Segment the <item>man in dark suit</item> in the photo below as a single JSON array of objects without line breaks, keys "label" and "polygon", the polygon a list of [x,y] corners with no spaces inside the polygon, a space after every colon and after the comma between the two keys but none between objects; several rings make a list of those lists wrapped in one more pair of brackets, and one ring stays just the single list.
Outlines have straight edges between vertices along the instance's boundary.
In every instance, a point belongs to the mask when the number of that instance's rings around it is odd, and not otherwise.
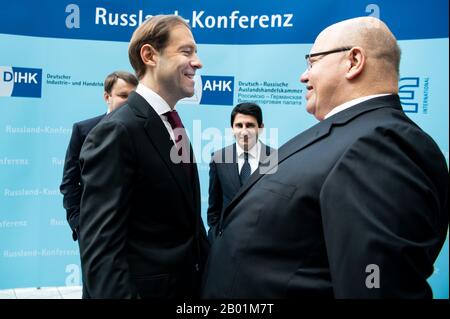
[{"label": "man in dark suit", "polygon": [[[66,210],[66,217],[72,232],[72,237],[75,242],[79,236],[79,226],[80,204],[82,191],[81,180],[81,172],[79,162],[81,148],[88,134],[100,121],[106,115],[104,114],[99,116],[75,123],[73,125],[71,138],[66,153],[62,182],[60,186],[60,190],[63,195],[63,205]],[[126,103],[129,93],[134,90],[138,84],[137,78],[132,73],[121,71],[115,71],[106,77],[104,83],[104,99],[107,105],[107,114],[115,110]],[[83,282],[83,298],[90,298]]]},{"label": "man in dark suit", "polygon": [[[66,210],[67,216],[67,220],[72,231],[72,239],[77,241],[79,229],[79,219],[81,195],[81,181],[79,159],[81,148],[87,135],[91,130],[105,115],[105,114],[79,122],[73,124],[72,133],[66,153],[62,182],[60,186],[60,190],[63,195],[63,205]],[[107,113],[109,113],[126,103],[129,93],[134,90],[138,84],[137,78],[132,73],[121,71],[115,71],[106,77],[104,83],[104,99],[108,106]]]},{"label": "man in dark suit", "polygon": [[306,86],[307,111],[315,116],[321,122],[295,137],[278,150],[278,164],[273,166],[273,174],[252,176],[226,208],[222,235],[217,238],[210,252],[202,296],[208,298],[428,298],[433,296],[426,279],[433,273],[433,265],[446,238],[448,223],[448,171],[445,159],[436,143],[403,113],[398,94],[400,51],[394,36],[382,21],[371,17],[364,17],[344,21],[331,26],[321,32],[307,57],[308,68],[300,78]]},{"label": "man in dark suit", "polygon": [[88,292],[92,298],[149,298],[156,299],[195,298],[199,296],[201,276],[209,247],[200,211],[200,195],[198,174],[189,140],[174,106],[180,99],[194,95],[194,75],[203,66],[197,55],[197,47],[189,27],[181,17],[173,15],[157,15],[147,20],[134,31],[129,47],[129,58],[140,82],[135,92],[130,93],[127,104],[101,121],[89,134],[82,148],[81,159],[83,190],[80,219],[80,246],[83,272]]},{"label": "man in dark suit", "polygon": [[222,212],[240,188],[253,173],[258,169],[259,163],[265,160],[273,150],[259,141],[259,136],[264,126],[261,108],[256,103],[240,103],[232,110],[231,117],[231,129],[237,142],[214,153],[210,162],[209,181],[209,206],[207,212],[209,230],[208,237],[211,243],[212,243],[217,235],[217,231],[220,223],[223,223]]}]

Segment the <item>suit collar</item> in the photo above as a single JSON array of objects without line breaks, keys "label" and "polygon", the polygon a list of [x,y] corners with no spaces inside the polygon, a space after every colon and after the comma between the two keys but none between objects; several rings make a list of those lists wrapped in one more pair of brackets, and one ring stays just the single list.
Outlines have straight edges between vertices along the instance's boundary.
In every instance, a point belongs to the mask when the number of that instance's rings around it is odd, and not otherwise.
[{"label": "suit collar", "polygon": [[236,143],[233,144],[226,147],[218,154],[221,157],[217,158],[216,156],[216,162],[218,159],[220,164],[224,169],[227,173],[226,175],[229,179],[231,184],[236,191],[241,187],[240,182],[238,169],[237,158],[237,152]]},{"label": "suit collar", "polygon": [[[131,109],[135,114],[137,117],[145,119],[149,118],[151,109],[153,110],[152,108],[144,98],[139,94],[133,91],[134,92],[130,92],[127,103]],[[153,113],[155,113],[154,110]]]},{"label": "suit collar", "polygon": [[[241,185],[237,160],[238,153],[237,148],[237,144],[236,142],[224,148],[220,151],[214,154],[214,161],[220,165],[226,171],[226,175],[230,182],[236,190],[240,189]],[[259,141],[260,149],[260,166],[262,162],[263,163],[273,150],[268,146]],[[258,168],[255,173],[259,172],[259,165]]]},{"label": "suit collar", "polygon": [[[260,154],[261,148],[262,143],[258,140],[253,147],[249,150],[248,149],[248,154],[253,157],[253,158],[258,159],[260,158]],[[238,159],[241,155],[243,159],[244,149],[236,142],[234,144],[235,148],[234,148]]]},{"label": "suit collar", "polygon": [[360,115],[380,108],[387,107],[402,110],[399,96],[395,94],[396,95],[389,95],[378,97],[359,103],[352,107],[342,111],[324,120],[307,130],[293,138],[280,148],[278,156],[278,162],[282,161],[294,153],[302,149],[328,135],[333,126],[337,126],[344,125]]},{"label": "suit collar", "polygon": [[332,116],[321,122],[322,123],[328,121],[334,124],[343,124],[364,113],[372,111],[379,108],[388,107],[396,109],[401,111],[402,109],[400,99],[396,93],[388,95],[377,97],[362,102],[357,104],[352,107],[342,111]]},{"label": "suit collar", "polygon": [[333,115],[338,113],[346,109],[374,98],[384,96],[391,95],[391,93],[385,93],[383,94],[379,94],[364,96],[348,101],[342,104],[335,107],[326,115],[325,116],[325,120]]},{"label": "suit collar", "polygon": [[252,174],[249,180],[243,186],[236,195],[225,210],[224,214],[228,214],[242,196],[260,179],[267,173],[275,173],[279,163],[283,161],[299,151],[327,136],[333,126],[344,125],[353,119],[361,115],[374,110],[385,107],[393,108],[401,111],[402,109],[398,94],[384,96],[378,97],[360,103],[348,109],[342,111],[319,123],[288,141],[278,151],[273,151],[259,167],[260,174]]},{"label": "suit collar", "polygon": [[167,112],[172,111],[171,107],[168,104],[162,97],[151,89],[141,83],[139,83],[138,87],[137,87],[135,92],[142,96],[146,101],[154,110],[160,116]]}]

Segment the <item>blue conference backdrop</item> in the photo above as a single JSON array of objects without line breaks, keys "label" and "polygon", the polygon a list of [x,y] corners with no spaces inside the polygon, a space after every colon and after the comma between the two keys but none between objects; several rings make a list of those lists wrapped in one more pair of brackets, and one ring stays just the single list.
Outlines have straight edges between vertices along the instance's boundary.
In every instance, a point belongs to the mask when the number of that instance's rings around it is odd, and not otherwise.
[{"label": "blue conference backdrop", "polygon": [[[104,77],[114,70],[132,71],[127,54],[128,42],[134,29],[150,16],[162,13],[178,14],[187,20],[198,43],[198,51],[204,66],[196,77],[195,96],[179,102],[177,107],[190,134],[199,167],[202,197],[202,214],[205,222],[208,193],[208,165],[211,151],[233,142],[229,127],[229,117],[233,105],[245,101],[255,101],[263,107],[266,128],[261,139],[274,147],[278,147],[297,134],[315,124],[316,120],[305,111],[305,90],[299,79],[306,66],[304,56],[308,53],[317,34],[326,26],[344,19],[367,15],[379,17],[389,25],[398,39],[403,52],[401,65],[400,94],[404,111],[436,140],[448,160],[449,104],[449,73],[448,0],[378,0],[375,4],[368,0],[337,1],[333,0],[273,1],[261,0],[179,1],[128,1],[70,0],[49,1],[17,0],[3,3],[0,12],[0,289],[23,287],[81,285],[79,253],[77,244],[73,242],[62,204],[62,196],[59,191],[65,154],[73,123],[104,113],[107,108],[102,98]],[[429,279],[435,298],[449,298],[448,239]]]}]

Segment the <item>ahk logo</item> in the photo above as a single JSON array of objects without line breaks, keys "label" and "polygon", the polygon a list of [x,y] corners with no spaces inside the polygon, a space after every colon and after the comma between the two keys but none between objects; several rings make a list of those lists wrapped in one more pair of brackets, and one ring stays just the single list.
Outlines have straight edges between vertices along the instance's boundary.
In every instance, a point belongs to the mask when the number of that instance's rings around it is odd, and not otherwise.
[{"label": "ahk logo", "polygon": [[0,96],[28,97],[37,98],[41,98],[42,80],[42,69],[27,68],[0,66]]},{"label": "ahk logo", "polygon": [[200,104],[223,105],[233,105],[234,91],[234,77],[230,76],[201,76],[202,90],[202,94]]}]

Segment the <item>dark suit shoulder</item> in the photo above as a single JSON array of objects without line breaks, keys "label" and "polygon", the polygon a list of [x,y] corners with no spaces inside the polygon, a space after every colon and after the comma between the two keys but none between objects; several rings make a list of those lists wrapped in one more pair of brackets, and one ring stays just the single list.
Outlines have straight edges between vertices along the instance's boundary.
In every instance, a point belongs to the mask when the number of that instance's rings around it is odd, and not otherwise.
[{"label": "dark suit shoulder", "polygon": [[211,160],[217,163],[220,163],[229,162],[231,161],[226,161],[226,159],[230,159],[232,162],[234,158],[236,153],[235,143],[232,144],[219,150],[218,150],[211,154]]},{"label": "dark suit shoulder", "polygon": [[127,105],[124,105],[118,109],[104,116],[104,118],[95,125],[92,128],[90,136],[99,134],[100,131],[102,136],[106,131],[110,131],[114,126],[129,127],[136,122],[132,119],[136,118],[130,114],[130,110],[126,111]]},{"label": "dark suit shoulder", "polygon": [[92,127],[96,125],[104,116],[105,118],[105,114],[104,114],[91,118],[87,119],[74,123],[74,126],[83,127]]},{"label": "dark suit shoulder", "polygon": [[[86,156],[82,154],[90,148],[99,148],[101,144],[104,147],[108,146],[109,147],[120,147],[122,148],[131,146],[134,151],[137,145],[136,142],[131,136],[135,136],[139,135],[143,127],[142,122],[137,120],[138,119],[127,104],[112,112],[106,115],[89,133],[84,144],[83,144],[80,158],[83,160]],[[131,149],[127,151],[131,153]]]},{"label": "dark suit shoulder", "polygon": [[[400,109],[397,107],[380,107],[382,108],[373,109],[354,118],[346,124],[345,130],[336,131],[336,136],[341,136],[345,134],[347,141],[347,151],[370,145],[371,149],[375,146],[386,153],[390,152],[391,156],[395,154],[402,157],[404,161],[413,161],[420,167],[429,167],[430,158],[433,158],[433,165],[436,167],[442,166],[445,170],[445,158],[436,142]],[[352,132],[351,137],[348,136],[346,132]]]},{"label": "dark suit shoulder", "polygon": [[396,135],[400,135],[409,134],[414,131],[415,132],[428,136],[418,125],[409,118],[406,115],[403,111],[392,107],[381,107],[362,114],[353,120],[354,124],[353,125],[363,132],[365,131],[370,134],[371,132],[386,131],[395,132]]},{"label": "dark suit shoulder", "polygon": [[124,126],[128,127],[136,125],[145,121],[151,117],[153,119],[157,118],[158,119],[160,118],[158,114],[153,110],[152,106],[147,103],[139,94],[135,93],[133,100],[129,98],[128,103],[117,109],[106,116],[102,122],[118,123],[122,123]]},{"label": "dark suit shoulder", "polygon": [[73,130],[78,129],[82,134],[82,135],[86,136],[89,132],[93,128],[105,117],[105,114],[102,114],[102,115],[91,118],[77,122],[73,124]]}]

